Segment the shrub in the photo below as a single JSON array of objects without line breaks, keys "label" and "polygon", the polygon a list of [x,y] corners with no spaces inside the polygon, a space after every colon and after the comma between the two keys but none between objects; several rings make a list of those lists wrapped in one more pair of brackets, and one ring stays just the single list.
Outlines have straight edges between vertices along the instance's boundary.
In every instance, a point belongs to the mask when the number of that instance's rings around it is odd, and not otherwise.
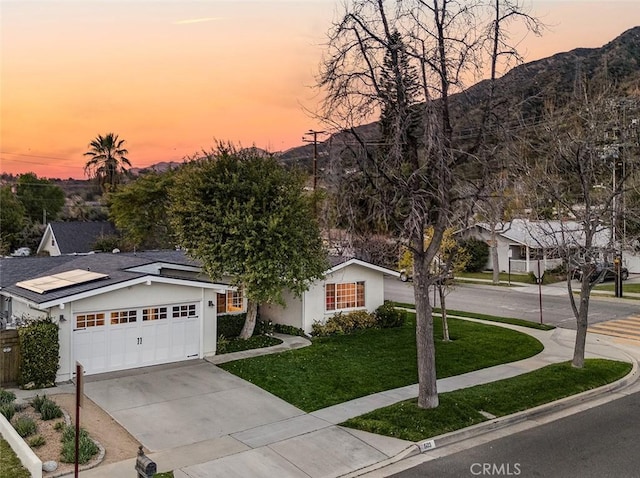
[{"label": "shrub", "polygon": [[490,253],[488,245],[483,241],[474,238],[471,238],[460,241],[460,245],[470,256],[468,261],[465,267],[465,271],[470,272],[481,272],[486,268]]},{"label": "shrub", "polygon": [[40,412],[42,420],[49,420],[62,417],[63,413],[61,409],[54,401],[48,399],[40,406]]},{"label": "shrub", "polygon": [[1,389],[0,390],[0,405],[3,404],[9,404],[15,401],[16,397],[16,395],[12,392],[7,390]]},{"label": "shrub", "polygon": [[[62,448],[60,461],[66,463],[75,463],[75,428],[72,426],[66,426],[63,431],[62,438]],[[78,463],[85,464],[98,452],[98,448],[85,430],[81,428],[79,436],[79,442]]]},{"label": "shrub", "polygon": [[376,327],[377,323],[375,315],[371,314],[365,310],[359,310],[347,313],[340,312],[331,317],[323,324],[317,321],[312,324],[312,335],[317,336],[339,335],[350,334],[359,330]]},{"label": "shrub", "polygon": [[36,435],[30,439],[28,443],[30,447],[35,448],[42,446],[46,443],[46,439],[41,435]]},{"label": "shrub", "polygon": [[31,321],[18,329],[20,347],[21,349],[20,382],[23,386],[30,383],[34,384],[35,388],[40,388],[51,386],[55,383],[56,374],[59,366],[59,354],[58,325],[52,322],[51,317],[41,320]]},{"label": "shrub", "polygon": [[64,422],[65,421],[59,421],[54,424],[53,429],[57,431],[63,431],[66,425]]},{"label": "shrub", "polygon": [[275,323],[273,327],[274,332],[289,335],[306,337],[306,334],[303,329],[295,327],[294,326]]},{"label": "shrub", "polygon": [[37,431],[37,424],[32,418],[28,417],[19,417],[14,421],[13,426],[17,433],[23,438],[33,434]]},{"label": "shrub", "polygon": [[269,320],[257,320],[255,328],[253,334],[254,336],[259,335],[271,335],[274,331],[274,324]]},{"label": "shrub", "polygon": [[240,336],[246,317],[246,313],[231,315],[232,314],[219,315],[217,319],[217,331],[218,337],[223,336],[228,339]]},{"label": "shrub", "polygon": [[4,404],[0,404],[0,414],[1,414],[9,421],[12,419],[16,412],[16,408],[14,403],[6,403]]},{"label": "shrub", "polygon": [[375,312],[378,325],[382,328],[399,327],[403,326],[405,322],[407,313],[403,310],[395,308],[390,301],[385,301]]},{"label": "shrub", "polygon": [[41,395],[37,395],[31,400],[31,404],[33,408],[34,408],[36,412],[40,413],[41,409],[41,407],[45,402],[49,400],[45,393],[44,395],[40,396]]}]

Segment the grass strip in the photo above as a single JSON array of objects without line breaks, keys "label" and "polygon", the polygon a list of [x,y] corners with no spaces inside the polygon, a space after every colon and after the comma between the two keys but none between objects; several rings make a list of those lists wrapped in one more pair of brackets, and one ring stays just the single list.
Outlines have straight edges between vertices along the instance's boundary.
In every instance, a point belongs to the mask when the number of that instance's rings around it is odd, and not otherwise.
[{"label": "grass strip", "polygon": [[341,424],[348,427],[411,441],[419,441],[464,428],[488,420],[481,411],[500,417],[525,410],[613,382],[627,375],[632,367],[630,363],[599,359],[586,359],[584,369],[573,368],[569,362],[553,364],[519,376],[490,383],[445,393],[439,395],[440,405],[434,409],[425,410],[417,407],[417,399],[404,401],[351,419]]},{"label": "grass strip", "polygon": [[[521,319],[515,318],[501,317],[473,312],[460,311],[447,309],[447,315],[452,316],[465,317],[479,319],[494,322],[503,323],[520,326],[541,330],[551,330],[555,328],[553,325],[541,324]],[[415,309],[415,304],[398,302],[392,302],[394,306],[410,309]],[[438,308],[434,308],[433,311],[438,314],[442,311]]]},{"label": "grass strip", "polygon": [[[224,369],[253,383],[307,412],[316,410],[371,394],[417,383],[417,362],[415,328],[415,314],[409,314],[409,318],[403,327],[382,329],[368,329],[355,334],[314,339],[311,346],[285,352],[233,361],[219,365]],[[436,360],[437,378],[443,378],[531,357],[543,350],[542,344],[533,337],[508,329],[454,319],[449,320],[451,342],[442,342],[442,320],[435,319],[434,324],[434,336],[436,340]]]},{"label": "grass strip", "polygon": [[0,437],[0,478],[29,478],[31,475],[27,469],[23,467],[21,462],[7,441]]}]

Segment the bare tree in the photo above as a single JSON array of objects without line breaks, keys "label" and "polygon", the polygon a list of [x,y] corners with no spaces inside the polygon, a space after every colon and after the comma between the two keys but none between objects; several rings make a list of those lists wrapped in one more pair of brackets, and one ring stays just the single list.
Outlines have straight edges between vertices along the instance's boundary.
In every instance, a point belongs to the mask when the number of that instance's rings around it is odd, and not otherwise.
[{"label": "bare tree", "polygon": [[[624,215],[633,211],[623,211],[621,207],[624,196],[634,182],[632,174],[639,162],[637,137],[634,141],[628,141],[627,133],[633,116],[640,112],[640,100],[621,96],[610,85],[592,84],[580,81],[572,99],[566,106],[557,109],[551,104],[547,105],[546,117],[541,126],[530,128],[520,155],[523,160],[522,179],[528,182],[533,213],[546,209],[546,248],[555,247],[568,266],[567,285],[572,309],[576,319],[577,329],[572,366],[583,368],[591,289],[600,281],[606,271],[600,264],[612,261],[630,238],[624,238],[617,232]],[[577,271],[580,278],[580,292],[577,303],[573,293],[571,270]]]},{"label": "bare tree", "polygon": [[[322,67],[320,85],[327,92],[322,115],[329,125],[344,132],[340,157],[343,175],[340,192],[351,191],[350,200],[358,204],[354,216],[360,224],[369,223],[392,232],[413,254],[419,389],[418,405],[424,409],[438,406],[432,307],[427,290],[440,278],[431,266],[438,253],[445,231],[456,217],[456,206],[468,193],[460,179],[481,170],[473,165],[487,158],[487,130],[500,119],[491,114],[495,107],[493,83],[510,59],[516,58],[515,50],[507,45],[507,26],[513,20],[520,19],[536,33],[539,27],[538,22],[524,11],[519,1],[503,0],[480,1],[416,0],[403,1],[355,0],[346,5],[344,14],[329,33],[328,50]],[[466,82],[474,82],[483,77],[488,78],[483,99],[479,102],[462,94]],[[384,120],[378,130],[357,127],[379,116]],[[434,233],[425,247],[424,233],[429,226]]]}]

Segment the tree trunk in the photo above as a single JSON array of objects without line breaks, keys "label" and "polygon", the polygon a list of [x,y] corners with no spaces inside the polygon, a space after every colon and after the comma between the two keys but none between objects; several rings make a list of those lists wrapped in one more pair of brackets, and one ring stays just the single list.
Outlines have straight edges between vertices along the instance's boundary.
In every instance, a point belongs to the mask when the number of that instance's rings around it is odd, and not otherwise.
[{"label": "tree trunk", "polygon": [[492,280],[494,285],[499,284],[499,261],[497,244],[497,239],[496,224],[492,224],[490,252],[492,265]]},{"label": "tree trunk", "polygon": [[247,339],[251,337],[255,328],[258,308],[257,302],[248,299],[246,317],[244,325],[240,334],[239,338],[243,339]]},{"label": "tree trunk", "polygon": [[450,341],[449,331],[448,327],[447,314],[445,300],[445,286],[439,283],[438,288],[440,303],[442,323],[443,341],[447,342]]},{"label": "tree trunk", "polygon": [[583,274],[580,293],[580,302],[576,319],[576,325],[577,325],[573,359],[572,362],[572,366],[576,368],[583,368],[584,364],[587,329],[588,325],[588,312],[590,291],[589,276]]},{"label": "tree trunk", "polygon": [[414,293],[416,309],[416,340],[419,389],[418,398],[418,406],[425,409],[438,407],[438,400],[435,363],[435,346],[433,334],[433,311],[429,299],[429,287],[428,268],[424,256],[415,254],[414,259]]}]

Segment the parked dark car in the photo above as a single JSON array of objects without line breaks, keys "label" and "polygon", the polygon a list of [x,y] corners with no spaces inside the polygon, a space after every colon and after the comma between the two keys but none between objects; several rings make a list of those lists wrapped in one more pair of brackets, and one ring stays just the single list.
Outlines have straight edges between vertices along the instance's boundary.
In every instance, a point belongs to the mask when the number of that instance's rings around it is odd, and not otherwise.
[{"label": "parked dark car", "polygon": [[[595,271],[590,275],[590,282],[595,282],[597,281],[602,282],[611,280],[615,280],[616,276],[616,271],[614,263],[597,263]],[[623,266],[620,268],[621,280],[627,280],[629,276],[629,272],[627,268]],[[579,269],[575,269],[574,277],[578,280],[581,280],[582,271]]]}]

